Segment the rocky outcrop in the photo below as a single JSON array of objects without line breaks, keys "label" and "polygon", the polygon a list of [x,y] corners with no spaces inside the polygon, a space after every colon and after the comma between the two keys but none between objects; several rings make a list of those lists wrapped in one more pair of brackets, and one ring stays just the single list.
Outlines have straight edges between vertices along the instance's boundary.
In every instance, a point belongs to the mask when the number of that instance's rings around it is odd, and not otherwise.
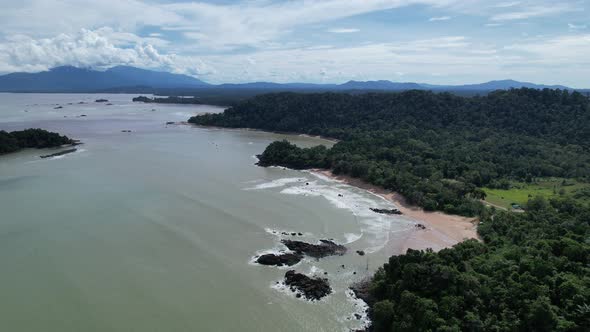
[{"label": "rocky outcrop", "polygon": [[299,292],[307,299],[312,301],[319,300],[324,297],[330,294],[332,290],[327,279],[320,278],[316,277],[315,278],[311,278],[303,274],[295,272],[293,269],[285,273],[285,284],[294,292]]},{"label": "rocky outcrop", "polygon": [[370,208],[370,210],[376,213],[390,215],[400,215],[403,213],[397,209],[386,209]]},{"label": "rocky outcrop", "polygon": [[78,150],[75,148],[71,149],[65,150],[59,152],[47,155],[43,155],[39,157],[41,158],[48,158],[52,157],[59,156],[75,152]]},{"label": "rocky outcrop", "polygon": [[371,281],[370,279],[365,279],[358,282],[357,282],[350,287],[356,297],[362,300],[369,305],[373,304],[375,301],[374,297],[372,296],[370,291]]},{"label": "rocky outcrop", "polygon": [[320,240],[320,244],[310,244],[302,241],[286,240],[280,241],[289,249],[299,254],[304,254],[316,258],[322,258],[327,256],[336,255],[343,255],[347,252],[347,248],[343,246],[328,240]]},{"label": "rocky outcrop", "polygon": [[270,254],[265,254],[258,257],[256,261],[257,263],[262,265],[281,266],[292,266],[298,263],[298,262],[304,257],[300,254],[285,253],[280,255]]}]

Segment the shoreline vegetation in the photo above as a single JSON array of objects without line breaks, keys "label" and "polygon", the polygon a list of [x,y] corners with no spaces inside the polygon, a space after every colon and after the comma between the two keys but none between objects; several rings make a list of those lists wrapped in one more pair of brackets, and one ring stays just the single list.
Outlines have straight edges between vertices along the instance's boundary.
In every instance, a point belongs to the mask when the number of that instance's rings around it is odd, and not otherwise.
[{"label": "shoreline vegetation", "polygon": [[[75,146],[81,144],[80,142],[61,135],[57,133],[51,132],[41,129],[24,129],[26,130],[8,132],[4,131],[0,131],[0,155],[3,155],[19,151],[24,149],[31,148],[41,149],[48,148],[55,148],[65,146]],[[41,156],[43,158],[50,157],[56,155],[61,155],[67,153],[74,152],[76,149],[65,150],[51,155]]]},{"label": "shoreline vegetation", "polygon": [[[528,197],[522,214],[483,205],[487,189],[511,190],[514,183],[533,183],[546,178],[566,179],[581,185],[590,183],[590,99],[577,92],[546,89],[540,90],[523,88],[493,92],[485,96],[461,97],[446,93],[411,91],[399,93],[371,93],[359,95],[328,93],[303,94],[279,93],[258,96],[235,105],[218,114],[203,114],[188,119],[191,124],[232,128],[251,128],[332,137],[340,140],[332,147],[301,148],[286,141],[272,142],[259,157],[258,166],[279,166],[302,170],[324,169],[324,174],[365,188],[397,203],[401,213],[430,220],[427,230],[413,232],[426,237],[408,239],[405,253],[392,256],[356,294],[368,302],[372,331],[589,331],[590,324],[590,207],[583,198],[587,190],[573,195],[564,189],[562,195]],[[418,250],[444,235],[449,238],[444,247],[462,240],[450,248]],[[454,220],[441,212],[466,216],[464,220]],[[417,205],[429,212],[413,209],[409,205]],[[479,218],[477,230],[471,221]],[[392,193],[399,192],[405,199]]]}]

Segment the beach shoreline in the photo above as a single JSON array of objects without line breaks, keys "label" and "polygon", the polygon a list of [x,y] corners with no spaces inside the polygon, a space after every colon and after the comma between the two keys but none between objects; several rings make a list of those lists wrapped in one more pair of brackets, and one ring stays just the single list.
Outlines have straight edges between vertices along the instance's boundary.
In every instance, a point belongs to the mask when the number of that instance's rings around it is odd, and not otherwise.
[{"label": "beach shoreline", "polygon": [[311,172],[370,192],[381,197],[395,205],[399,210],[403,216],[425,226],[426,230],[417,228],[401,243],[388,243],[387,250],[393,254],[404,254],[408,249],[423,250],[430,248],[435,251],[451,247],[456,244],[468,239],[476,239],[480,240],[477,233],[477,218],[471,218],[455,215],[451,215],[440,212],[428,212],[417,206],[409,204],[402,195],[368,183],[357,178],[353,178],[349,176],[335,175],[329,170],[319,169],[312,169]]}]

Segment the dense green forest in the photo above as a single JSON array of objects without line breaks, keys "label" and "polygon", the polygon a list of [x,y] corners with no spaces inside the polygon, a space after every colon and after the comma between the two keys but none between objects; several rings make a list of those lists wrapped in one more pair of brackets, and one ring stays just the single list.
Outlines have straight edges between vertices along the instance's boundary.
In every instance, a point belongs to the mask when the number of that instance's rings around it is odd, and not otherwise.
[{"label": "dense green forest", "polygon": [[402,193],[411,202],[428,209],[468,215],[478,215],[480,219],[478,231],[483,241],[470,240],[439,252],[410,250],[405,254],[391,257],[370,281],[368,299],[374,331],[590,331],[590,208],[572,195],[549,200],[539,197],[529,199],[525,213],[506,212],[484,207],[478,200],[486,196],[482,188],[510,189],[512,182],[530,183],[539,178],[557,177],[587,183],[590,177],[590,101],[579,93],[555,90],[518,89],[493,92],[486,96],[466,97],[421,91],[397,93],[352,95],[328,93],[320,94],[302,94],[284,93],[259,96],[230,108],[222,114],[208,114],[191,118],[190,123],[230,127],[245,127],[328,136],[341,140],[332,147],[300,148],[286,141],[273,142],[259,157],[260,166],[279,165],[299,169],[318,167],[332,169],[335,173],[346,174]]},{"label": "dense green forest", "polygon": [[0,155],[17,151],[26,148],[46,148],[59,146],[73,143],[73,141],[67,137],[41,129],[25,129],[27,130],[8,132],[4,131],[0,131]]},{"label": "dense green forest", "polygon": [[530,200],[528,210],[524,214],[501,212],[483,219],[478,230],[485,243],[470,240],[439,252],[409,250],[405,255],[393,256],[375,275],[370,287],[371,301],[371,314],[374,331],[590,331],[590,210],[570,200],[553,200],[549,202],[541,198]]},{"label": "dense green forest", "polygon": [[276,131],[304,133],[336,138],[342,140],[330,149],[321,147],[302,149],[284,142],[274,142],[260,156],[260,165],[278,165],[296,168],[330,168],[337,174],[346,174],[401,193],[411,202],[427,209],[470,216],[479,214],[483,209],[478,200],[486,196],[481,187],[508,188],[511,180],[529,182],[541,177],[575,178],[586,183],[590,176],[590,102],[581,93],[556,90],[537,90],[524,88],[490,93],[486,96],[462,97],[447,93],[436,93],[425,91],[353,95],[332,93],[312,94],[281,93],[258,96],[228,109],[223,114],[210,114],[193,117],[188,121],[195,124],[231,127],[245,127]]}]

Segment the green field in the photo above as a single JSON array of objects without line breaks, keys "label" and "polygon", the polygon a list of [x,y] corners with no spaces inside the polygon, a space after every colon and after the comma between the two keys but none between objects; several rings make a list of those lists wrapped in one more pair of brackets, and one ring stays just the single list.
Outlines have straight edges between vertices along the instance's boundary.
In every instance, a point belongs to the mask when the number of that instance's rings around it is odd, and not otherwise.
[{"label": "green field", "polygon": [[[515,203],[524,206],[531,197],[541,196],[546,198],[561,197],[572,197],[579,201],[586,202],[590,202],[590,183],[576,181],[571,179],[553,178],[546,178],[542,179],[537,179],[531,183],[515,182],[511,183],[511,189],[506,190],[498,189],[483,188],[487,195],[486,202],[491,204],[510,209],[512,204]],[[587,194],[585,195],[581,194],[584,190]]]}]

